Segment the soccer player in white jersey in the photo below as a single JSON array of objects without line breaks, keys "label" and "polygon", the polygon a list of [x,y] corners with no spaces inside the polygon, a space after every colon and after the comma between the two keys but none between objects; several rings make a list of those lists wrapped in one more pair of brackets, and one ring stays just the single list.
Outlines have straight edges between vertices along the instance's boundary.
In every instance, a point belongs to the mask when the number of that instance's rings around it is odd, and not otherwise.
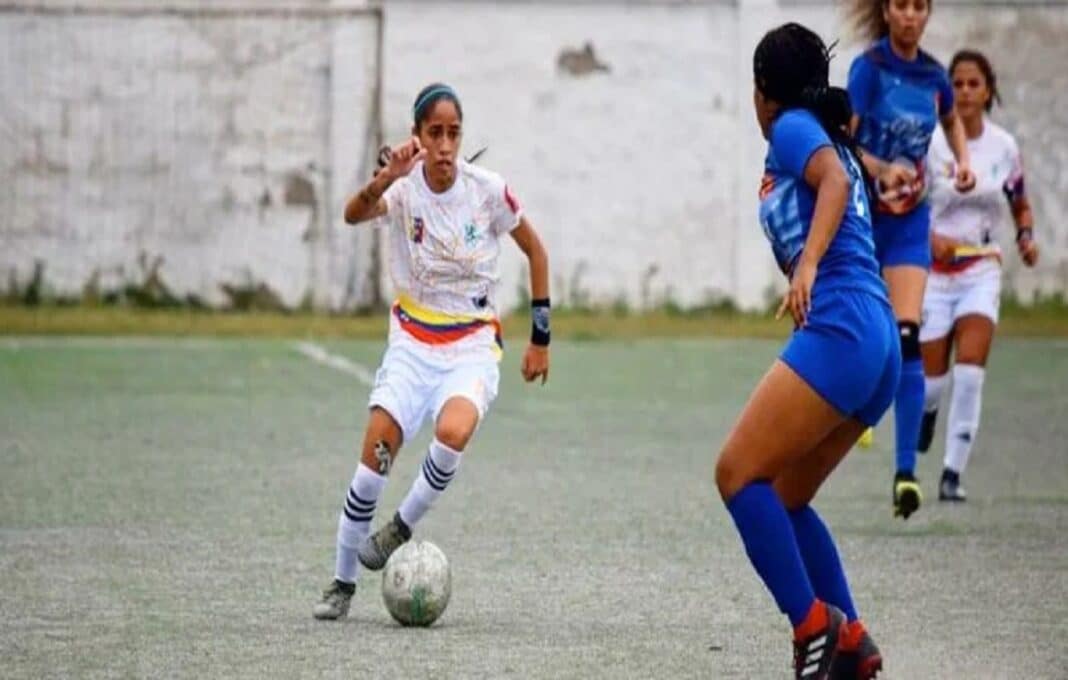
[{"label": "soccer player in white jersey", "polygon": [[1033,237],[1033,216],[1025,191],[1020,151],[1013,136],[986,117],[998,95],[995,73],[984,54],[966,49],[953,56],[950,73],[959,113],[965,127],[973,172],[977,175],[977,187],[967,194],[959,192],[953,185],[954,161],[943,134],[936,136],[929,152],[928,166],[932,176],[932,242],[933,270],[925,292],[920,340],[926,379],[925,411],[919,441],[919,451],[926,451],[931,444],[941,395],[950,380],[948,363],[953,352],[952,387],[947,426],[944,465],[939,491],[941,501],[965,501],[966,494],[960,482],[978,431],[985,366],[998,318],[1001,277],[1001,254],[998,237],[1010,211],[1015,224],[1017,249],[1025,265],[1034,266],[1039,252]]},{"label": "soccer player in white jersey", "polygon": [[[312,611],[316,619],[337,619],[347,615],[360,564],[371,570],[381,570],[392,552],[410,538],[413,529],[453,479],[465,450],[497,393],[502,342],[495,301],[500,241],[510,235],[529,260],[533,329],[520,369],[527,382],[547,379],[549,371],[549,276],[547,251],[502,177],[468,163],[460,158],[463,112],[458,96],[448,85],[433,84],[420,91],[413,108],[413,137],[383,154],[384,168],[346,204],[345,219],[350,225],[385,216],[389,231],[390,267],[397,295],[391,314],[388,345],[369,400],[369,413],[361,459],[342,505],[337,534],[335,578]],[[434,423],[434,437],[417,476],[395,515],[371,536],[369,526],[400,445],[414,437],[428,418]]]}]

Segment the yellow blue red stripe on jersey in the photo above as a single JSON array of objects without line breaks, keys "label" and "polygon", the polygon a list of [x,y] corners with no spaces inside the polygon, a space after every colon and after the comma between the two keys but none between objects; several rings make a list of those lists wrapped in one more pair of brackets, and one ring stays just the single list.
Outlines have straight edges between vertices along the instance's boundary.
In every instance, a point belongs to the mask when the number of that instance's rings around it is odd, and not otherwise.
[{"label": "yellow blue red stripe on jersey", "polygon": [[429,345],[446,345],[470,336],[489,326],[494,329],[495,349],[499,354],[503,349],[502,328],[498,319],[492,315],[482,316],[449,314],[430,309],[419,304],[407,296],[401,296],[393,305],[393,313],[401,328],[416,340]]}]

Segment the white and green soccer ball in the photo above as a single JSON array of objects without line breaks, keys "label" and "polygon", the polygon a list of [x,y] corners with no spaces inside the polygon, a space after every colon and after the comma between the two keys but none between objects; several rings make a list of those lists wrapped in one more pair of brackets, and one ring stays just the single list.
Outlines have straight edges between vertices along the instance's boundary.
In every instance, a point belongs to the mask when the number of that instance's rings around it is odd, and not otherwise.
[{"label": "white and green soccer ball", "polygon": [[445,610],[451,595],[451,570],[445,554],[434,544],[424,541],[409,541],[398,548],[390,557],[383,572],[382,593],[385,606],[396,621],[405,626],[428,626],[438,619]]}]

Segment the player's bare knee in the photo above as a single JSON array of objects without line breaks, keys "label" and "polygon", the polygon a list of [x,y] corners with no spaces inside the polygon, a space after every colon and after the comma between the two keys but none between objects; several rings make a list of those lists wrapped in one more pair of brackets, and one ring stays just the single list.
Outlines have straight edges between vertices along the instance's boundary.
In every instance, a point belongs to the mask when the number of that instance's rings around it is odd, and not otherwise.
[{"label": "player's bare knee", "polygon": [[435,430],[435,438],[444,445],[456,451],[461,451],[466,447],[474,432],[474,425],[463,422],[458,419],[443,419],[437,423]]},{"label": "player's bare knee", "polygon": [[736,457],[729,455],[726,450],[720,454],[715,467],[715,482],[723,501],[729,501],[748,481],[745,477],[745,472]]},{"label": "player's bare knee", "polygon": [[466,398],[455,397],[447,402],[438,417],[435,427],[435,438],[443,444],[456,451],[462,451],[466,447],[477,428],[480,416],[477,407]]}]

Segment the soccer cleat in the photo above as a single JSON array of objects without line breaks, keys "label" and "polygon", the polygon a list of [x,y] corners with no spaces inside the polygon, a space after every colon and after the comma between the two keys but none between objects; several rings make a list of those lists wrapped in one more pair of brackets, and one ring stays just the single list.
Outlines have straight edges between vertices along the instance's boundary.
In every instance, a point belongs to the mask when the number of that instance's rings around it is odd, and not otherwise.
[{"label": "soccer cleat", "polygon": [[328,588],[323,591],[321,599],[313,608],[313,618],[321,620],[335,620],[347,616],[354,591],[354,584],[349,589],[335,579]]},{"label": "soccer cleat", "polygon": [[794,643],[794,660],[795,680],[829,680],[829,674],[836,656],[838,643],[842,628],[846,625],[845,615],[835,607],[817,601],[805,622],[795,630]]},{"label": "soccer cleat", "polygon": [[391,555],[397,548],[411,538],[411,531],[396,512],[393,518],[367,539],[357,550],[357,556],[361,564],[366,568],[372,571],[377,571],[383,568]]},{"label": "soccer cleat", "polygon": [[924,454],[928,451],[933,440],[938,411],[936,409],[932,411],[924,411],[922,419],[917,449],[919,453]]},{"label": "soccer cleat", "polygon": [[861,435],[857,443],[862,448],[871,448],[874,442],[874,429],[869,426]]},{"label": "soccer cleat", "polygon": [[967,495],[965,490],[960,484],[959,473],[946,468],[943,472],[939,487],[939,500],[947,502],[963,502],[967,500]]},{"label": "soccer cleat", "polygon": [[913,474],[899,472],[895,476],[893,487],[893,499],[894,517],[899,516],[907,520],[912,514],[918,510],[922,502],[922,492],[916,479]]},{"label": "soccer cleat", "polygon": [[882,658],[881,653],[860,620],[844,625],[838,641],[838,653],[831,666],[829,680],[873,680],[882,669]]}]

